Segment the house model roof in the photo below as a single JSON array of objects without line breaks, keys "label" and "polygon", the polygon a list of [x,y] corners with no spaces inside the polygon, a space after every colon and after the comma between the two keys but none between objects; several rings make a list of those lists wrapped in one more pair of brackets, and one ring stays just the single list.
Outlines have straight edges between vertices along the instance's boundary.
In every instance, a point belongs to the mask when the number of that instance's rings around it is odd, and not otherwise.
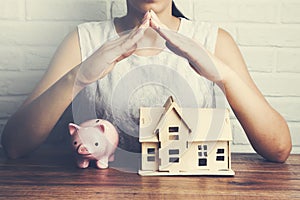
[{"label": "house model roof", "polygon": [[186,126],[190,132],[187,140],[191,142],[196,141],[228,141],[232,140],[231,128],[229,121],[229,109],[196,108],[180,108],[173,98],[169,97],[164,106],[160,108],[156,107],[144,107],[140,108],[140,136],[139,138],[140,142],[158,142],[158,138],[156,132],[162,127],[166,125],[166,117],[171,114],[176,114],[181,120],[182,124]]},{"label": "house model roof", "polygon": [[166,116],[170,114],[170,112],[174,112],[176,115],[186,127],[189,131],[190,133],[191,131],[191,129],[187,123],[182,117],[183,112],[182,114],[181,110],[178,105],[174,100],[172,96],[170,96],[164,105],[164,109],[163,114],[162,112],[160,119],[159,117],[158,123],[155,129],[154,130],[154,134],[156,134],[157,130],[161,129],[165,123],[165,120]]}]

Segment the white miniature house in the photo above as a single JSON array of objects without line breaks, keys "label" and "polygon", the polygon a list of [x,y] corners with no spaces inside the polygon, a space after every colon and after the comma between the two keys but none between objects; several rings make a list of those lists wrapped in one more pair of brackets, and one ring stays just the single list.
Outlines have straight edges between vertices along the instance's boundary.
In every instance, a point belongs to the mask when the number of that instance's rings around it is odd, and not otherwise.
[{"label": "white miniature house", "polygon": [[163,108],[158,108],[144,107],[140,108],[140,126],[139,139],[142,146],[142,153],[141,168],[138,173],[143,176],[174,175],[224,175],[233,176],[234,172],[231,168],[231,160],[230,143],[232,139],[232,135],[229,117],[229,113],[228,109],[215,109],[209,108],[205,109],[195,108],[180,108],[173,98],[169,97]]}]

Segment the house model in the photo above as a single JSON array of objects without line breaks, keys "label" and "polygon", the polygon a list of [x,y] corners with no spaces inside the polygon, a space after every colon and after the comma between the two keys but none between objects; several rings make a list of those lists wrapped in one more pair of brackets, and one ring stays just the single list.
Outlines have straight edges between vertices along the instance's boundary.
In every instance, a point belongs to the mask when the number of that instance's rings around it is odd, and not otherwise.
[{"label": "house model", "polygon": [[228,109],[218,109],[182,108],[174,101],[173,97],[169,97],[163,108],[140,107],[140,121],[139,138],[142,148],[141,168],[138,173],[143,176],[176,175],[224,175],[233,176],[234,172],[231,168],[231,160],[230,143],[232,139],[232,135]]}]

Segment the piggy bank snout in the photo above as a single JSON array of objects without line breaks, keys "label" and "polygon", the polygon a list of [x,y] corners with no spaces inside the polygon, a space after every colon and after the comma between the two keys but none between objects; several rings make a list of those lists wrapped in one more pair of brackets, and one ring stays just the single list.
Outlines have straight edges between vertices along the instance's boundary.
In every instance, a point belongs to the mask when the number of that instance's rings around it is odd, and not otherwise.
[{"label": "piggy bank snout", "polygon": [[77,152],[79,153],[77,154],[83,154],[81,155],[89,154],[90,154],[90,153],[87,148],[83,145],[80,145],[78,148]]}]

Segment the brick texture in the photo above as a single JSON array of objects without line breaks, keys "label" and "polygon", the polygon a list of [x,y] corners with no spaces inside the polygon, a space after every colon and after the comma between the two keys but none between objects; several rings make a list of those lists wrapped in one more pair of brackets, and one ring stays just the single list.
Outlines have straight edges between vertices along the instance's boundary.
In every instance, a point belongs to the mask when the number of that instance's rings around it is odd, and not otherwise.
[{"label": "brick texture", "polygon": [[[238,44],[254,80],[272,106],[278,110],[286,119],[291,131],[293,142],[293,153],[300,153],[300,119],[299,115],[300,105],[300,12],[300,0],[294,0],[213,0],[190,0],[184,6],[191,9],[189,14],[192,19],[215,23],[230,33]],[[125,15],[126,9],[125,0],[4,0],[0,0],[0,129],[1,133],[5,122],[31,91],[46,69],[56,49],[67,33],[74,29],[77,24],[87,21],[104,20],[117,16]],[[246,136],[232,113],[232,126],[234,139],[232,149],[239,152],[253,152]]]}]

